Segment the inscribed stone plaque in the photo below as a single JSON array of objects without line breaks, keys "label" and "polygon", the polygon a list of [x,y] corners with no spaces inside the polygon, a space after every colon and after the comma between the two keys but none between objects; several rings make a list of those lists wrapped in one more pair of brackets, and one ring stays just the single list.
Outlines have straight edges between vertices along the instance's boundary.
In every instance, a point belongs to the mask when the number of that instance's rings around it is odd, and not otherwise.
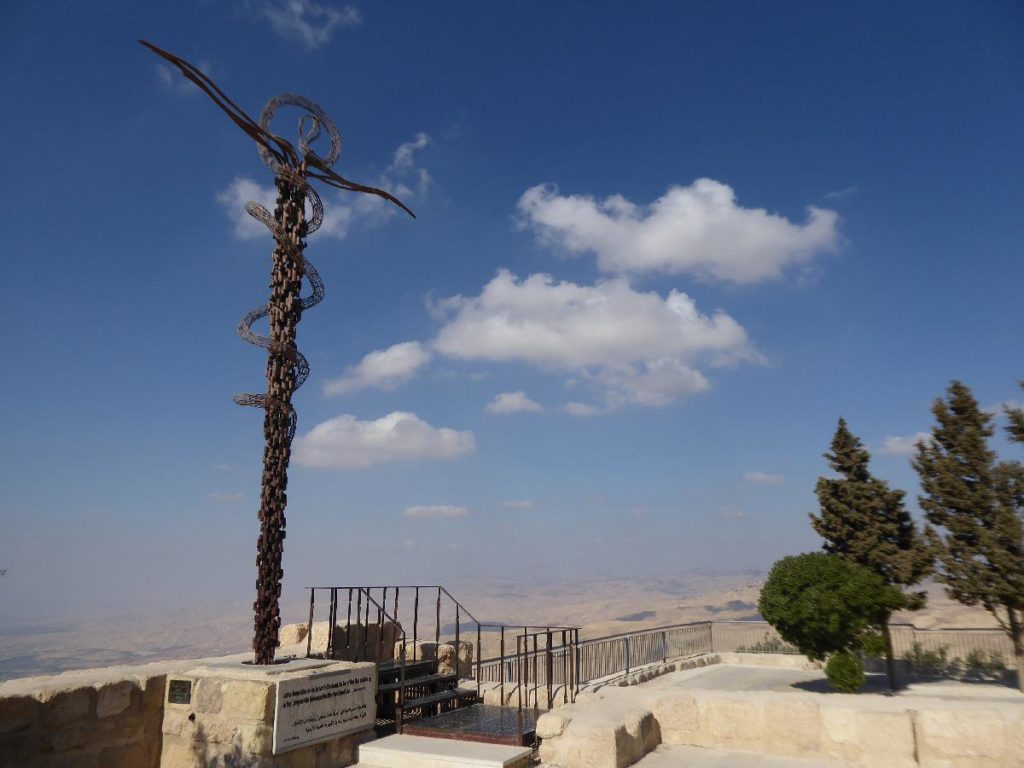
[{"label": "inscribed stone plaque", "polygon": [[171,704],[187,705],[191,703],[191,698],[192,680],[172,679],[168,683],[168,690],[167,701]]},{"label": "inscribed stone plaque", "polygon": [[295,748],[328,740],[373,727],[376,711],[376,666],[367,666],[358,668],[327,672],[278,681],[273,737],[273,753],[278,754]]}]

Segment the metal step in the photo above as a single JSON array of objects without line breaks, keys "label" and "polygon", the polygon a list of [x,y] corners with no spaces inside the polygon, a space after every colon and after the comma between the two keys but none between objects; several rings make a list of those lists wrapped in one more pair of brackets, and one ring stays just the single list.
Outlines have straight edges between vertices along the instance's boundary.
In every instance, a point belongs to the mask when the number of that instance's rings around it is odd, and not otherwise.
[{"label": "metal step", "polygon": [[404,733],[426,737],[522,746],[533,745],[535,738],[537,713],[530,709],[520,711],[515,708],[477,703],[473,705],[461,707],[441,714],[411,721],[404,728]]},{"label": "metal step", "polygon": [[459,701],[465,699],[475,699],[477,694],[476,690],[455,688],[450,690],[442,691],[418,698],[404,701],[403,711],[428,707],[450,701]]},{"label": "metal step", "polygon": [[[438,684],[457,683],[459,677],[454,673],[438,673],[415,677],[406,677],[403,685],[407,688],[422,686],[430,686]],[[381,684],[378,687],[378,691],[382,693],[393,692],[398,691],[402,684],[400,680]]]},{"label": "metal step", "polygon": [[[407,661],[405,665],[405,674],[407,678],[429,675],[437,672],[437,660],[428,660]],[[380,683],[398,681],[401,675],[401,663],[397,660],[390,660],[378,663],[378,680]]]}]

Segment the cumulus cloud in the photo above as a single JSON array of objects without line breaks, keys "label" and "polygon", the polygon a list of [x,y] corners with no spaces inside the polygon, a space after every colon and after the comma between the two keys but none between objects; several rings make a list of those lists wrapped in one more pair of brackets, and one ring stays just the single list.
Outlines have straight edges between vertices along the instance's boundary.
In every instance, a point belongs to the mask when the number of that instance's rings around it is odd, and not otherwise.
[{"label": "cumulus cloud", "polygon": [[487,411],[494,414],[509,414],[519,412],[532,412],[536,413],[543,412],[543,406],[529,398],[523,391],[499,393],[486,407]]},{"label": "cumulus cloud", "polygon": [[407,506],[403,512],[403,516],[407,518],[449,518],[464,517],[470,514],[470,510],[462,506],[440,505],[434,506]]},{"label": "cumulus cloud", "polygon": [[375,351],[366,355],[359,364],[350,367],[343,376],[329,380],[324,384],[323,391],[326,396],[336,396],[369,387],[391,390],[408,381],[431,359],[431,354],[420,342],[413,341],[396,344],[384,350]]},{"label": "cumulus cloud", "polygon": [[319,468],[356,469],[393,461],[421,459],[450,459],[470,453],[475,449],[474,435],[468,431],[459,431],[449,428],[435,428],[412,413],[395,411],[375,421],[363,421],[352,415],[343,415],[318,424],[306,434],[296,438],[294,445],[295,459],[300,465]]},{"label": "cumulus cloud", "polygon": [[664,298],[655,292],[637,292],[622,278],[585,285],[564,281],[556,283],[550,275],[534,274],[522,280],[503,269],[474,297],[458,296],[434,303],[433,310],[444,323],[433,344],[437,352],[456,359],[503,362],[518,361],[573,374],[573,381],[590,386],[600,394],[601,404],[569,403],[564,409],[574,415],[590,415],[626,404],[661,406],[681,396],[706,391],[710,385],[696,365],[704,363],[715,366],[764,361],[739,323],[722,311],[702,315],[689,295],[673,290]]},{"label": "cumulus cloud", "polygon": [[750,483],[756,484],[777,485],[782,485],[784,481],[783,475],[779,474],[773,474],[754,471],[756,472],[746,472],[744,475],[744,481]]},{"label": "cumulus cloud", "polygon": [[563,410],[568,414],[577,417],[587,417],[600,415],[606,412],[606,409],[591,404],[574,401],[570,401],[564,405]]},{"label": "cumulus cloud", "polygon": [[298,41],[310,49],[316,49],[329,42],[335,31],[340,28],[358,26],[361,22],[361,16],[357,8],[351,5],[339,5],[329,2],[321,4],[313,0],[275,0],[263,4],[261,10],[263,16],[269,20],[274,31],[283,37]]},{"label": "cumulus cloud", "polygon": [[919,442],[925,441],[929,441],[931,437],[930,433],[924,432],[920,432],[909,436],[888,436],[883,440],[881,452],[888,455],[906,455],[914,453]]},{"label": "cumulus cloud", "polygon": [[507,509],[528,509],[534,507],[534,500],[523,499],[521,500],[513,500],[507,501],[502,505]]},{"label": "cumulus cloud", "polygon": [[796,223],[764,209],[741,207],[731,186],[703,177],[686,186],[672,186],[660,199],[642,207],[617,194],[602,200],[580,195],[561,195],[554,185],[539,185],[526,190],[517,204],[525,226],[532,228],[544,242],[561,247],[571,254],[594,253],[600,270],[611,273],[688,273],[701,278],[739,283],[751,283],[779,277],[786,268],[810,262],[818,253],[835,250],[839,241],[837,212],[809,206],[805,223]]},{"label": "cumulus cloud", "polygon": [[[324,216],[322,224],[312,237],[345,238],[356,223],[366,226],[375,226],[387,220],[398,211],[397,207],[375,195],[338,192],[327,196],[327,191],[321,187],[320,191],[324,204]],[[426,134],[418,133],[413,141],[404,143],[396,149],[391,164],[375,178],[365,182],[394,194],[406,204],[411,205],[423,200],[431,184],[431,178],[427,169],[416,164],[416,153],[431,141]],[[240,239],[251,239],[271,236],[269,230],[246,212],[245,204],[250,201],[258,202],[270,211],[274,210],[277,190],[273,184],[261,184],[246,176],[239,176],[232,180],[227,187],[216,195],[216,200],[223,207],[233,226],[233,234]],[[307,204],[307,216],[311,210]]]}]

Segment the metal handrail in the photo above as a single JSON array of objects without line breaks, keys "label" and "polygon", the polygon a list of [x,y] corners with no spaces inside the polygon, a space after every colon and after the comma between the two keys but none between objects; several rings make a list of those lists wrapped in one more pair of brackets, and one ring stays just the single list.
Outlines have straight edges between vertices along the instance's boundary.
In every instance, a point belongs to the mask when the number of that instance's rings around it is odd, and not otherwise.
[{"label": "metal handrail", "polygon": [[[578,689],[577,653],[575,649],[579,641],[579,627],[566,625],[513,624],[498,622],[482,622],[441,584],[398,585],[310,587],[310,607],[308,627],[307,656],[311,656],[316,594],[317,590],[327,590],[331,594],[327,656],[333,652],[333,630],[338,620],[338,593],[348,591],[347,638],[351,637],[352,615],[352,597],[356,597],[356,622],[365,621],[368,628],[371,603],[377,609],[380,631],[378,642],[382,646],[384,641],[383,626],[385,619],[393,623],[401,635],[399,702],[396,711],[396,729],[401,733],[406,675],[408,633],[400,621],[399,600],[401,590],[414,590],[412,639],[415,646],[419,641],[420,594],[423,589],[436,594],[434,610],[434,640],[440,642],[443,597],[454,610],[455,671],[457,675],[461,673],[460,654],[460,639],[463,622],[476,627],[475,670],[470,669],[468,676],[475,678],[478,698],[481,694],[483,660],[481,653],[483,628],[498,629],[501,634],[501,652],[504,656],[506,632],[511,631],[515,635],[517,648],[524,639],[532,638],[534,647],[531,653],[525,647],[523,655],[524,664],[519,666],[516,681],[520,698],[518,715],[520,738],[523,730],[523,694],[525,686],[533,680],[533,709],[537,709],[540,677],[537,673],[537,654],[545,655],[545,675],[549,708],[553,703],[552,672],[556,658],[562,661],[564,681],[563,697],[574,700]],[[393,613],[387,610],[389,591],[393,596]],[[501,679],[500,696],[504,703],[504,674]],[[561,645],[555,646],[554,639],[561,634]],[[538,636],[545,638],[544,647],[539,647]],[[381,602],[372,596],[373,591],[379,591]],[[368,633],[364,630],[364,650]],[[532,674],[528,663],[532,658]],[[382,647],[378,659],[384,656]],[[363,615],[363,597],[366,601]]]}]

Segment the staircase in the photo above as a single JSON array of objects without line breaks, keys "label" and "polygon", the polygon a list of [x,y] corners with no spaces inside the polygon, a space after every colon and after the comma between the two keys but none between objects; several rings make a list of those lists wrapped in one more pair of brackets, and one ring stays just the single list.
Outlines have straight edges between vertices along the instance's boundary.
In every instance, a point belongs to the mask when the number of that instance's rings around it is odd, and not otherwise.
[{"label": "staircase", "polygon": [[458,687],[458,674],[440,672],[437,659],[407,661],[404,666],[404,676],[401,661],[393,659],[378,662],[377,720],[379,732],[387,732],[390,726],[407,727],[410,721],[414,721],[475,704],[477,700],[477,690]]},{"label": "staircase", "polygon": [[[540,699],[546,696],[548,708],[556,701],[552,686],[560,686],[562,701],[575,700],[578,628],[480,622],[441,585],[395,585],[367,587],[310,587],[307,656],[376,663],[378,671],[376,741],[361,747],[361,765],[375,768],[469,766],[504,768],[529,764],[536,744],[536,721]],[[486,685],[500,702],[517,701],[516,707],[483,703],[482,687]],[[326,622],[322,622],[316,650],[313,646],[315,617],[326,606]],[[482,660],[483,632],[490,632],[492,659]]]}]

